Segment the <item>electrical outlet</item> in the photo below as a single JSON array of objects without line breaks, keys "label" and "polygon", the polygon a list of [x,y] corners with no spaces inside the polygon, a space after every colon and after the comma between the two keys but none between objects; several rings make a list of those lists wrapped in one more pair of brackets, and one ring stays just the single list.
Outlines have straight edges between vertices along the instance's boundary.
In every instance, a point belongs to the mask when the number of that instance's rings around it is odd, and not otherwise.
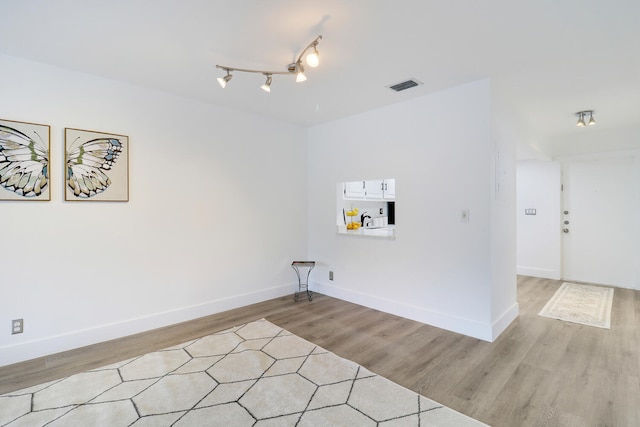
[{"label": "electrical outlet", "polygon": [[383,208],[380,208],[379,210],[379,214],[382,215],[383,213]]},{"label": "electrical outlet", "polygon": [[18,334],[23,333],[24,327],[24,320],[22,319],[14,319],[16,320],[12,320],[12,334]]},{"label": "electrical outlet", "polygon": [[333,271],[329,271],[329,280],[332,281],[334,280],[334,275]]}]

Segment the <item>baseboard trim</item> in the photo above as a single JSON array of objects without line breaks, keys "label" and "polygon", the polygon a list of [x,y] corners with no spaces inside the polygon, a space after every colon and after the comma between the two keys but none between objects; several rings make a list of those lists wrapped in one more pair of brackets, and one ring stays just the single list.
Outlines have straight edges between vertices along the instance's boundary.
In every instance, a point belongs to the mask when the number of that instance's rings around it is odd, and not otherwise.
[{"label": "baseboard trim", "polygon": [[519,304],[516,302],[503,313],[497,320],[493,322],[492,329],[492,341],[498,338],[501,333],[518,317],[519,313]]},{"label": "baseboard trim", "polygon": [[555,269],[538,268],[534,267],[517,266],[517,274],[520,275],[534,277],[545,278],[555,280],[560,280],[561,276],[560,271]]},{"label": "baseboard trim", "polygon": [[185,307],[94,327],[17,343],[0,347],[0,366],[8,365],[81,347],[98,343],[187,321],[279,297],[292,294],[298,285],[288,284],[254,292],[242,294]]},{"label": "baseboard trim", "polygon": [[346,301],[426,324],[486,341],[492,342],[494,338],[494,330],[493,325],[459,317],[453,316],[404,303],[383,298],[335,286],[319,283],[310,283],[313,290],[326,295]]}]

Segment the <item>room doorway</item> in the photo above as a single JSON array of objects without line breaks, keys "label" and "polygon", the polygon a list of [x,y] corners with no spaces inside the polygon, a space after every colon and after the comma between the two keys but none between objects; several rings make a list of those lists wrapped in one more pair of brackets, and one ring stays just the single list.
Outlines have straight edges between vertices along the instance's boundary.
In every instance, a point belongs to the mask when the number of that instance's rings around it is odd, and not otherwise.
[{"label": "room doorway", "polygon": [[593,159],[589,160],[571,160],[563,162],[562,169],[563,190],[562,195],[562,279],[567,280],[589,282],[630,288],[634,288],[634,202],[634,189],[635,159],[629,156]]}]

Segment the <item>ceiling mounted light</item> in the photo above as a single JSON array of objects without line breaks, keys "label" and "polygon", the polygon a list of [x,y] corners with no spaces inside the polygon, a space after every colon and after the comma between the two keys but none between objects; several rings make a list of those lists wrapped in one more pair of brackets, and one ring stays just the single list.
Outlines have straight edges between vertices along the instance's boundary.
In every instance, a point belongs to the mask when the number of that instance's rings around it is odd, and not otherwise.
[{"label": "ceiling mounted light", "polygon": [[225,88],[227,83],[232,77],[231,72],[234,71],[238,72],[257,73],[267,76],[267,81],[260,87],[265,91],[270,92],[270,87],[272,80],[272,75],[295,75],[296,79],[296,82],[302,82],[308,79],[304,74],[304,68],[302,64],[302,58],[309,49],[313,49],[313,51],[307,55],[306,60],[310,67],[317,67],[319,63],[319,54],[317,48],[318,43],[322,38],[321,34],[303,49],[295,62],[287,65],[287,71],[270,71],[238,68],[220,65],[216,65],[216,67],[226,71],[227,76],[216,78],[222,88]]},{"label": "ceiling mounted light", "polygon": [[307,54],[306,60],[307,64],[311,67],[314,68],[318,66],[319,64],[319,53],[317,49],[317,45],[318,43],[319,42],[315,41],[311,44],[313,44],[313,52],[308,55]]},{"label": "ceiling mounted light", "polygon": [[[576,124],[576,126],[580,127],[591,126],[595,124],[596,122],[593,115],[594,111],[592,110],[584,110],[586,111],[581,111],[576,113],[576,116],[578,116],[578,120]],[[588,124],[586,121],[585,123],[585,118],[588,114],[589,115],[589,119]]]},{"label": "ceiling mounted light", "polygon": [[294,72],[296,75],[296,82],[302,82],[307,80],[306,76],[304,74],[304,68],[301,62],[299,62],[294,65]]},{"label": "ceiling mounted light", "polygon": [[272,80],[272,76],[269,74],[265,75],[267,76],[266,82],[260,88],[269,93],[270,93],[271,90],[270,87]]},{"label": "ceiling mounted light", "polygon": [[[587,110],[583,111],[578,111],[575,116],[578,116],[578,121],[575,125],[582,128],[588,125],[588,126],[592,126],[596,124],[596,120],[593,116],[593,110]],[[584,120],[587,116],[588,115],[589,117],[589,122],[585,122]]]},{"label": "ceiling mounted light", "polygon": [[226,76],[217,78],[218,83],[219,83],[222,88],[225,88],[227,84],[231,79],[233,77],[230,73],[230,71],[231,70],[227,69],[227,74]]}]

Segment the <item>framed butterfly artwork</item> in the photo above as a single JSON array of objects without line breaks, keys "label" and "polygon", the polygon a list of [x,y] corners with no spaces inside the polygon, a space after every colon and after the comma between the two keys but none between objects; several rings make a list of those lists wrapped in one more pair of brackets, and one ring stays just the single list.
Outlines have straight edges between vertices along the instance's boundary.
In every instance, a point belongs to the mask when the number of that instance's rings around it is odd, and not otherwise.
[{"label": "framed butterfly artwork", "polygon": [[50,161],[50,126],[39,124],[6,120],[0,120],[0,201],[11,200],[50,201]]},{"label": "framed butterfly artwork", "polygon": [[129,195],[128,152],[129,144],[129,138],[123,135],[69,128],[65,128],[65,201],[128,201]]}]

